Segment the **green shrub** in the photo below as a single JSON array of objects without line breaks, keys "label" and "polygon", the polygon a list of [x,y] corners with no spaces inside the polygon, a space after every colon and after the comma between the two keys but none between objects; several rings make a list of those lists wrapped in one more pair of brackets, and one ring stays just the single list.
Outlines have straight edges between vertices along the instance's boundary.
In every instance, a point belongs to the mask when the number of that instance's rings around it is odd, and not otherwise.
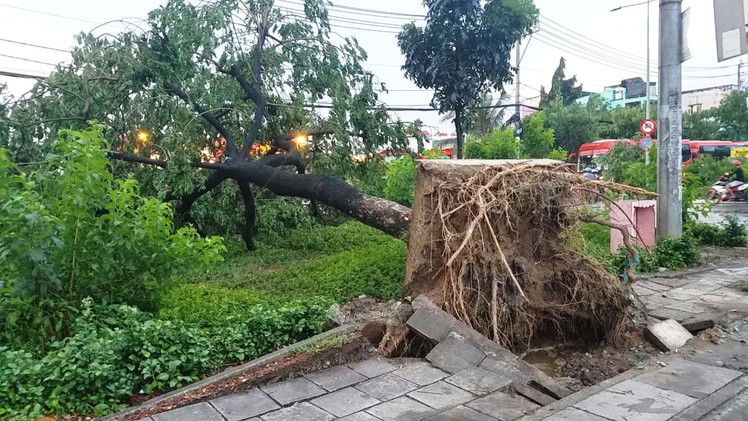
[{"label": "green shrub", "polygon": [[132,307],[95,307],[86,299],[81,315],[74,322],[72,335],[63,341],[52,343],[50,352],[40,357],[27,352],[0,347],[0,418],[28,419],[43,414],[60,414],[69,413],[101,415],[119,409],[128,397],[136,394],[177,387],[196,380],[201,376],[229,364],[258,357],[290,343],[305,339],[324,330],[329,323],[326,307],[314,304],[281,306],[274,309],[259,305],[248,309],[246,317],[229,318],[209,328],[195,327],[179,321],[159,320]]},{"label": "green shrub", "polygon": [[[4,324],[3,332],[12,336],[12,329],[22,336],[42,325],[49,326],[47,333],[62,337],[69,325],[64,314],[49,320],[37,320],[34,327],[23,322],[49,315],[34,310],[35,306],[65,309],[89,296],[102,303],[126,303],[145,309],[154,309],[160,293],[174,275],[204,269],[219,261],[224,248],[219,238],[201,238],[192,227],[173,231],[171,207],[158,199],[141,197],[134,179],[117,180],[110,174],[110,162],[107,154],[108,146],[101,134],[101,127],[93,127],[83,132],[62,130],[46,166],[42,170],[32,173],[22,173],[10,163],[4,151],[0,151],[0,252],[5,270],[0,275],[4,289],[0,291],[0,323]],[[38,337],[36,342],[43,342],[46,338]],[[25,308],[33,313],[20,313]]]},{"label": "green shrub", "polygon": [[387,199],[409,207],[413,205],[416,177],[416,165],[414,160],[410,156],[396,159],[389,163],[385,176],[384,197]]},{"label": "green shrub", "polygon": [[517,159],[520,155],[520,143],[515,137],[514,131],[510,127],[502,130],[496,130],[484,136],[478,140],[470,139],[465,143],[465,157],[477,159]]},{"label": "green shrub", "polygon": [[698,265],[700,261],[700,253],[696,239],[688,233],[684,233],[681,237],[675,238],[668,238],[658,241],[654,251],[655,263],[660,267],[664,267],[670,269],[676,269],[690,267]]},{"label": "green shrub", "polygon": [[704,223],[695,223],[689,226],[689,230],[696,239],[703,245],[710,245],[724,247],[745,247],[748,243],[748,229],[735,215],[727,215],[724,222],[718,226]]}]

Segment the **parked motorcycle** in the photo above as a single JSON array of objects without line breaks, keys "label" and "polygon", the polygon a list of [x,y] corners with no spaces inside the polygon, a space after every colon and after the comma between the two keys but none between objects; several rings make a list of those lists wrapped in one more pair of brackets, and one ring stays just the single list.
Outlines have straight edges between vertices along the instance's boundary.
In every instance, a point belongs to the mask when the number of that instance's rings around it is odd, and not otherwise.
[{"label": "parked motorcycle", "polygon": [[[748,201],[748,184],[737,181],[730,181],[730,173],[725,173],[718,181],[713,184],[707,196],[708,201],[714,204],[725,201]],[[732,191],[732,196],[729,192]]]}]

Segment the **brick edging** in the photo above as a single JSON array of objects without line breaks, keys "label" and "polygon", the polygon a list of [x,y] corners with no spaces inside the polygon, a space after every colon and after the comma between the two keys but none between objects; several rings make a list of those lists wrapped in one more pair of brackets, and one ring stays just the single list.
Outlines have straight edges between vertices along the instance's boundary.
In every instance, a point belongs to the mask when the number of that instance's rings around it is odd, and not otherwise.
[{"label": "brick edging", "polygon": [[221,382],[257,368],[270,364],[282,359],[290,356],[297,350],[320,340],[339,335],[348,334],[360,330],[362,326],[357,324],[340,326],[332,329],[307,339],[285,347],[281,349],[238,366],[232,367],[214,375],[165,394],[156,397],[136,406],[127,408],[114,414],[112,414],[100,419],[103,421],[113,421],[143,410],[153,407],[161,403],[184,395],[213,384]]}]

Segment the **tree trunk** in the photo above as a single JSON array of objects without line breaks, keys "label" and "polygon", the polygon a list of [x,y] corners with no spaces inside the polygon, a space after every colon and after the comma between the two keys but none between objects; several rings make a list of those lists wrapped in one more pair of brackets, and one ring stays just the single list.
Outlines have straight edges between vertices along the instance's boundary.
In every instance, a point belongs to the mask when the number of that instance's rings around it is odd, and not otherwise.
[{"label": "tree trunk", "polygon": [[242,196],[244,207],[245,223],[241,232],[242,239],[243,239],[248,250],[254,251],[256,247],[253,240],[257,233],[256,216],[256,209],[255,200],[250,187],[248,184],[236,181]]},{"label": "tree trunk", "polygon": [[458,107],[455,111],[455,119],[456,137],[457,135],[456,144],[456,155],[457,159],[463,159],[463,151],[464,145],[462,121],[463,115],[463,109]]},{"label": "tree trunk", "polygon": [[398,238],[406,239],[409,225],[411,212],[409,208],[387,200],[367,195],[359,191],[342,179],[331,175],[307,174],[296,174],[276,168],[270,167],[256,161],[246,161],[229,164],[229,170],[231,178],[266,188],[278,195],[304,198],[318,201],[334,208],[366,224]]}]

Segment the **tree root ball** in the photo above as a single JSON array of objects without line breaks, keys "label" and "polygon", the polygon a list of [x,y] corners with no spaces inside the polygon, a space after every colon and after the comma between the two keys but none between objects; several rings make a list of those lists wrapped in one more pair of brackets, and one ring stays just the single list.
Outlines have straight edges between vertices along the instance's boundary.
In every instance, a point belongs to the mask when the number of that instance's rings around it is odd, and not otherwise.
[{"label": "tree root ball", "polygon": [[620,281],[599,263],[588,258],[583,254],[573,235],[581,215],[578,198],[586,192],[601,192],[605,188],[627,193],[644,195],[648,192],[623,186],[583,178],[565,164],[555,161],[464,161],[421,161],[418,166],[416,197],[409,237],[409,248],[404,294],[413,297],[424,294],[454,316],[503,346],[516,350],[528,348],[534,339],[616,341],[623,332],[629,304]]}]

